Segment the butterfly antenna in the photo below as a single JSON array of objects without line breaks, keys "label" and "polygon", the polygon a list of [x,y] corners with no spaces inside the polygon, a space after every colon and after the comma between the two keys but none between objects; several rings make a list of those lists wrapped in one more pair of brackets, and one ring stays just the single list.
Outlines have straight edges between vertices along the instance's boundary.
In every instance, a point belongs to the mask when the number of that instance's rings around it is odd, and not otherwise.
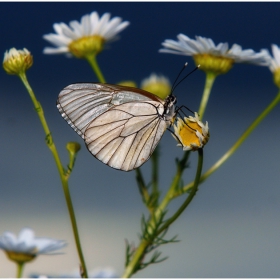
[{"label": "butterfly antenna", "polygon": [[[175,81],[172,87],[171,94],[172,94],[176,87],[184,80],[190,75],[197,70],[200,66],[199,64],[198,66],[197,66],[183,78],[175,85],[175,82],[178,80],[179,76],[179,74]],[[186,66],[186,63],[184,67],[180,72],[180,75],[181,73]]]},{"label": "butterfly antenna", "polygon": [[188,64],[188,62],[186,62],[178,74],[174,82],[173,83],[171,90],[171,94],[173,93],[175,86],[176,88],[176,83],[181,74],[184,70]]}]

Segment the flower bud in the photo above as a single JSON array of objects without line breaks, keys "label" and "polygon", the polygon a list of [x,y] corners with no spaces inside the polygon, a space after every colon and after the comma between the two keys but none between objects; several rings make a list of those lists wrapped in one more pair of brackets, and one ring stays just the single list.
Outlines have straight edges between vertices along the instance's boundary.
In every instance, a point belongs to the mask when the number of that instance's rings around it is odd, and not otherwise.
[{"label": "flower bud", "polygon": [[76,142],[68,142],[66,146],[66,148],[71,155],[75,155],[81,148],[80,144]]},{"label": "flower bud", "polygon": [[9,49],[11,50],[5,52],[4,56],[3,65],[4,70],[9,74],[15,75],[19,75],[19,74],[24,72],[30,68],[32,66],[33,62],[33,58],[29,51],[25,48],[22,50],[18,50],[14,48]]},{"label": "flower bud", "polygon": [[169,81],[166,77],[162,76],[159,76],[153,73],[152,73],[149,78],[144,79],[141,84],[141,88],[159,97],[164,100],[170,93],[171,91],[171,86]]}]

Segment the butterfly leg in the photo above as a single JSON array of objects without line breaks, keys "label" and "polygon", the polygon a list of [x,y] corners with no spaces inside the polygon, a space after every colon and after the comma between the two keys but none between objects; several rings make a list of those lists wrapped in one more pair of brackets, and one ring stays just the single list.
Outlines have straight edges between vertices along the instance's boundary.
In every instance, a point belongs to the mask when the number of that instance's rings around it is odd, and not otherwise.
[{"label": "butterfly leg", "polygon": [[[196,131],[196,130],[189,126],[188,123],[187,124],[184,118],[185,114],[182,118],[182,114],[181,116],[180,111],[184,114],[184,112],[182,110],[176,110],[176,115],[179,115],[180,117],[187,126],[194,131]],[[180,109],[182,107],[178,108]]]},{"label": "butterfly leg", "polygon": [[168,127],[167,126],[167,130],[176,138],[179,143],[183,146],[183,144],[175,133]]}]

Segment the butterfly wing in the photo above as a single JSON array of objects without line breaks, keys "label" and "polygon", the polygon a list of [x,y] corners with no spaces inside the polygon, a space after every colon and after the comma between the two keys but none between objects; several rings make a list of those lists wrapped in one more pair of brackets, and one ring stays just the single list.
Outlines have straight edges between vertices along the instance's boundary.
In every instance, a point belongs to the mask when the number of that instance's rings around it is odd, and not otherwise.
[{"label": "butterfly wing", "polygon": [[162,100],[156,96],[150,93],[140,89],[116,85],[95,83],[79,83],[70,85],[63,89],[60,93],[57,102],[57,106],[62,116],[75,131],[84,139],[88,149],[98,159],[111,167],[127,171],[137,168],[147,161],[156,147],[168,124],[159,115],[163,113],[164,109]]},{"label": "butterfly wing", "polygon": [[145,102],[130,102],[116,106],[101,114],[89,124],[84,134],[87,147],[92,154],[98,159],[111,167],[125,171],[129,171],[140,166],[148,160],[158,143],[167,127],[167,122],[159,117],[159,113],[164,111],[163,105],[158,102],[151,101]]},{"label": "butterfly wing", "polygon": [[93,120],[101,114],[110,109],[111,107],[132,101],[147,101],[152,100],[162,102],[162,100],[150,93],[140,89],[121,86],[108,84],[92,83],[79,83],[75,84],[72,84],[64,88],[59,94],[57,102],[57,107],[62,116],[75,131],[84,139],[84,134],[87,127],[91,122]]}]

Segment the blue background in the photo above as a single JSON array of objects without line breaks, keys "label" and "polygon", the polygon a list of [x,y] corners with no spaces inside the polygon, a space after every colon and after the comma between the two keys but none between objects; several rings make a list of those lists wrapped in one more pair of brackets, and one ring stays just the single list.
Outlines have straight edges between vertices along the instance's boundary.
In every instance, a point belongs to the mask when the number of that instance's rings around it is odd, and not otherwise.
[{"label": "blue background", "polygon": [[[53,23],[77,20],[95,10],[101,15],[108,12],[131,22],[130,26],[120,33],[121,39],[113,43],[98,56],[98,62],[108,83],[116,83],[125,79],[134,80],[138,84],[153,72],[164,75],[173,81],[182,65],[188,60],[190,71],[194,66],[192,58],[157,52],[165,39],[176,39],[177,34],[182,33],[192,38],[196,35],[212,38],[216,44],[224,42],[240,44],[244,49],[251,48],[257,51],[263,48],[270,49],[272,43],[280,45],[279,3],[204,3],[200,2],[154,3],[143,2],[137,3],[98,2],[92,3],[0,3],[0,51],[4,52],[12,47],[28,49],[33,54],[34,64],[27,74],[31,85],[43,107],[53,136],[64,165],[69,161],[65,146],[68,141],[77,141],[83,145],[69,181],[88,270],[110,267],[121,277],[124,264],[125,238],[137,245],[141,214],[146,212],[137,188],[134,171],[128,173],[114,170],[96,160],[86,149],[81,138],[70,128],[60,116],[55,105],[58,93],[66,85],[77,82],[95,82],[96,78],[86,61],[66,57],[62,55],[43,55],[43,48],[51,45],[41,37],[53,32]],[[279,105],[259,126],[233,156],[201,186],[191,205],[170,229],[167,236],[172,238],[176,233],[181,242],[163,246],[159,251],[170,258],[161,264],[153,265],[138,273],[136,277],[280,277],[279,215],[280,183],[279,162],[279,114]],[[77,270],[79,262],[76,252],[67,211],[58,174],[52,156],[44,142],[44,134],[27,92],[17,77],[8,75],[0,70],[0,126],[1,130],[0,207],[0,234],[6,230],[17,232],[24,226],[32,227],[37,235],[67,240],[68,246],[63,251],[65,255],[51,256],[41,256],[26,267],[24,277],[34,273],[49,274],[57,276]],[[204,118],[209,122],[211,138],[205,149],[204,171],[211,167],[231,146],[274,97],[277,91],[268,68],[250,65],[236,64],[230,72],[217,78]],[[160,183],[163,194],[174,176],[175,165],[174,160],[182,155],[182,151],[167,131],[161,142]],[[205,77],[203,71],[197,71],[175,90],[180,104],[198,110]],[[0,277],[15,277],[15,266],[7,260],[3,251],[0,255]],[[185,172],[184,183],[192,182],[196,164],[196,153],[191,156],[190,169]],[[148,182],[150,166],[148,161],[142,168]],[[176,199],[171,205],[170,211],[180,204]]]}]

